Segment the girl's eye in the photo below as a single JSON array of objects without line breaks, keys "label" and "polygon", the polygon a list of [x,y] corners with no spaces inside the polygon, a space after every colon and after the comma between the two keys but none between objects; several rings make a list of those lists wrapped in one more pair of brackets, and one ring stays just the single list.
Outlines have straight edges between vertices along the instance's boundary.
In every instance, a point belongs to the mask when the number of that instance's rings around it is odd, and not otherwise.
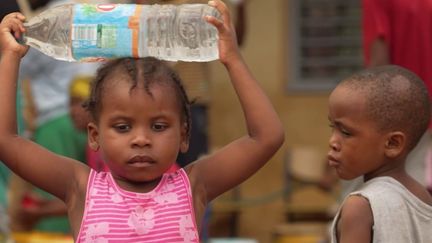
[{"label": "girl's eye", "polygon": [[126,132],[130,130],[131,126],[126,124],[119,124],[114,126],[115,130],[122,133]]},{"label": "girl's eye", "polygon": [[157,131],[163,131],[168,127],[167,124],[161,123],[156,123],[152,125],[152,130]]}]

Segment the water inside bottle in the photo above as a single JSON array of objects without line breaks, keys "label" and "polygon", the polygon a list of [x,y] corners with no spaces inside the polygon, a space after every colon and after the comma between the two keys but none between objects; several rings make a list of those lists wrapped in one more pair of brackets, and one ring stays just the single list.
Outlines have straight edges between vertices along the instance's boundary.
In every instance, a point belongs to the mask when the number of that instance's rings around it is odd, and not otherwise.
[{"label": "water inside bottle", "polygon": [[175,47],[173,41],[174,41],[173,30],[173,23],[175,19],[175,5],[153,5],[148,8],[146,12],[143,12],[142,19],[143,23],[142,27],[144,27],[140,32],[142,40],[147,40],[147,45],[142,44],[142,48],[147,49],[142,51],[148,51],[147,55],[158,57],[168,60],[175,59],[174,54],[174,49]]},{"label": "water inside bottle", "polygon": [[219,12],[215,9],[207,5],[199,4],[186,4],[178,6],[170,5],[153,5],[149,8],[144,10],[141,17],[142,24],[140,32],[141,44],[142,49],[140,53],[144,56],[148,55],[153,56],[170,61],[176,61],[180,60],[187,61],[210,61],[218,58],[217,41],[218,37],[216,28],[203,19],[204,15],[220,16]]},{"label": "water inside bottle", "polygon": [[60,60],[73,61],[70,46],[70,35],[71,37],[70,28],[71,24],[72,8],[67,5],[63,5],[61,6],[52,8],[47,10],[41,14],[30,19],[30,21],[24,25],[26,29],[24,36],[24,43],[37,49],[47,55]]},{"label": "water inside bottle", "polygon": [[219,54],[217,51],[217,42],[218,36],[216,28],[204,20],[204,16],[209,15],[219,17],[219,12],[214,8],[207,5],[191,4],[186,4],[179,8],[178,7],[176,26],[174,27],[175,33],[175,40],[177,47],[177,51],[176,56],[185,57],[190,61],[200,61],[213,60],[218,58]]},{"label": "water inside bottle", "polygon": [[175,39],[177,47],[177,56],[185,57],[190,61],[194,61],[213,60],[218,58],[217,45],[217,41],[218,37],[216,28],[205,21],[203,17],[207,15],[218,16],[219,13],[213,8],[206,5],[190,4],[178,9],[177,16],[178,20],[174,29],[177,30]]}]

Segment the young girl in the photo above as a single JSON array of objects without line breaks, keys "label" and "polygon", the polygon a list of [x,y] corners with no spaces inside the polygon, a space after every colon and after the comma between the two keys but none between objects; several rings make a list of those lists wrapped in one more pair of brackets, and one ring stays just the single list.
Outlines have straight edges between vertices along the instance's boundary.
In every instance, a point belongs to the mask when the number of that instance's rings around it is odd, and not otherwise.
[{"label": "young girl", "polygon": [[227,69],[242,106],[247,127],[247,134],[232,142],[213,154],[203,158],[173,173],[165,173],[175,161],[178,153],[187,151],[190,127],[189,116],[189,101],[177,76],[163,63],[153,58],[137,59],[121,59],[112,61],[99,71],[87,105],[94,119],[88,126],[89,142],[92,149],[100,150],[111,172],[97,173],[81,163],[52,153],[25,139],[17,136],[15,102],[17,72],[21,58],[28,49],[15,41],[25,30],[23,26],[24,16],[18,13],[13,13],[6,16],[0,25],[0,72],[3,78],[0,83],[0,160],[16,173],[37,186],[57,196],[66,203],[75,242],[199,242],[198,234],[205,207],[214,198],[244,181],[266,163],[283,143],[284,137],[282,126],[270,102],[249,71],[240,54],[228,9],[221,0],[208,2],[222,13],[222,21],[208,16],[207,21],[218,29],[220,59]]}]

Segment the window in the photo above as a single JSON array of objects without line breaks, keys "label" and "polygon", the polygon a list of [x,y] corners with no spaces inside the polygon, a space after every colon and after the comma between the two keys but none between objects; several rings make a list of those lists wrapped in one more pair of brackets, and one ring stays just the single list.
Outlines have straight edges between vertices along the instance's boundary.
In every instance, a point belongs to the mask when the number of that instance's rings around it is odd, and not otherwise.
[{"label": "window", "polygon": [[290,60],[288,89],[291,91],[302,90],[312,90],[323,91],[331,89],[343,78],[362,68],[363,65],[361,43],[361,8],[359,0],[291,0],[289,6],[291,13],[290,23],[291,23],[289,36],[291,45],[289,50],[291,61]]}]

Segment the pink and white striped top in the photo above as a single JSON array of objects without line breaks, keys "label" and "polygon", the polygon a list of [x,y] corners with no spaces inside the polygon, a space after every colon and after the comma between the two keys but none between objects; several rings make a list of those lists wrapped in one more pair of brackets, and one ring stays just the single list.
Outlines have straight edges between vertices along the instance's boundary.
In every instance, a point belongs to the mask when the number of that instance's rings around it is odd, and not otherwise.
[{"label": "pink and white striped top", "polygon": [[136,193],[123,190],[117,185],[109,172],[98,172],[91,170],[88,183],[85,209],[79,233],[76,242],[86,243],[131,242],[199,242],[199,238],[195,220],[190,183],[188,177],[182,168],[175,172],[164,174],[158,185],[151,191],[147,193]]}]

